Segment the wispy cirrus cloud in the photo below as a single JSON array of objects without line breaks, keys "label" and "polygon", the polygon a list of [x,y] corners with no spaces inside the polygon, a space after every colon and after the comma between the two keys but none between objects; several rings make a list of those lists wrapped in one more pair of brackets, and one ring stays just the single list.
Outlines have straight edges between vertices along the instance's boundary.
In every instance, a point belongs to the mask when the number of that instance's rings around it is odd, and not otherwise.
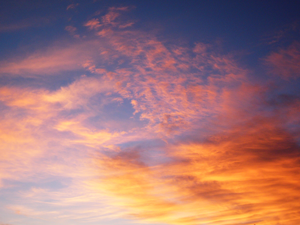
[{"label": "wispy cirrus cloud", "polygon": [[288,38],[286,37],[292,36],[293,31],[295,33],[299,30],[298,27],[299,26],[297,21],[293,21],[295,22],[289,24],[285,26],[281,29],[267,35],[265,35],[264,41],[268,44],[270,45],[278,43],[286,39]]},{"label": "wispy cirrus cloud", "polygon": [[79,3],[75,3],[77,4],[73,3],[69,5],[68,5],[66,9],[67,10],[74,9],[79,6]]},{"label": "wispy cirrus cloud", "polygon": [[69,43],[66,47],[56,46],[52,46],[48,48],[33,53],[26,57],[12,58],[1,62],[1,67],[0,72],[3,76],[9,74],[15,76],[29,77],[46,76],[63,72],[64,71],[73,71],[78,70],[83,68],[82,64],[92,56],[95,52],[91,49],[93,45],[91,45],[87,42],[73,45]]}]

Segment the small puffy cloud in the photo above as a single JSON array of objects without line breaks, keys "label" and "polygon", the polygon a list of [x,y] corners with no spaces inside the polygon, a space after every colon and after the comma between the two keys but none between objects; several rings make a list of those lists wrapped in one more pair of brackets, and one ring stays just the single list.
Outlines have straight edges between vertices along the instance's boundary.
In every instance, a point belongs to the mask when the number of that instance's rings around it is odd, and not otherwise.
[{"label": "small puffy cloud", "polygon": [[75,27],[71,26],[67,26],[66,25],[65,30],[72,34],[76,32],[75,31],[78,29]]},{"label": "small puffy cloud", "polygon": [[109,24],[113,25],[115,24],[114,20],[115,22],[116,18],[120,16],[120,13],[119,13],[115,11],[109,11],[106,15],[102,17],[102,22],[107,25]]},{"label": "small puffy cloud", "polygon": [[96,29],[97,29],[103,25],[101,23],[100,25],[99,19],[92,19],[90,20],[83,25],[87,27],[91,30]]}]

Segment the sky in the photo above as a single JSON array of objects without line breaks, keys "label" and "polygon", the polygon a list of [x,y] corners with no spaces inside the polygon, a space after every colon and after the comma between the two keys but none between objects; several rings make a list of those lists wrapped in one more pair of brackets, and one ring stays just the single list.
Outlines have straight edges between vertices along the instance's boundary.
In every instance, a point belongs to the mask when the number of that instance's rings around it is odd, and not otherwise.
[{"label": "sky", "polygon": [[11,0],[0,2],[0,225],[220,225],[299,225],[300,219],[300,27],[299,1],[236,1],[153,0],[149,1],[121,0]]}]

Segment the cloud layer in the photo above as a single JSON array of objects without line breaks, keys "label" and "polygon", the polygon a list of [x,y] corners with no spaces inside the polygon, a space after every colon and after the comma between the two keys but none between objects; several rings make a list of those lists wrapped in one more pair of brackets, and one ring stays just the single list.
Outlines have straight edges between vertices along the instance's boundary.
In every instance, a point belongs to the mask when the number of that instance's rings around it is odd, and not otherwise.
[{"label": "cloud layer", "polygon": [[[232,55],[221,53],[212,44],[196,43],[191,47],[172,44],[160,39],[150,32],[143,32],[132,28],[133,22],[120,19],[130,7],[111,7],[106,14],[90,19],[83,24],[87,37],[81,34],[71,43],[59,42],[24,56],[12,57],[0,63],[0,78],[23,79],[28,83],[4,85],[0,86],[0,142],[0,188],[12,197],[4,197],[1,206],[8,214],[17,219],[5,218],[10,224],[29,224],[32,217],[38,224],[42,219],[44,224],[62,223],[67,224],[94,224],[110,219],[110,224],[126,224],[125,220],[120,222],[112,219],[121,218],[130,219],[143,223],[180,224],[184,225],[205,224],[283,224],[294,225],[299,224],[299,170],[300,164],[299,129],[300,97],[297,93],[278,91],[268,82],[258,84],[250,81],[252,70],[241,67]],[[299,77],[299,43],[294,43],[289,47],[270,53],[263,61],[272,67],[271,75],[278,75],[286,82]],[[55,89],[40,85],[35,85],[64,75],[71,72],[72,79]],[[79,28],[70,26],[65,28],[72,34]],[[76,5],[71,3],[66,10],[74,9]]]}]

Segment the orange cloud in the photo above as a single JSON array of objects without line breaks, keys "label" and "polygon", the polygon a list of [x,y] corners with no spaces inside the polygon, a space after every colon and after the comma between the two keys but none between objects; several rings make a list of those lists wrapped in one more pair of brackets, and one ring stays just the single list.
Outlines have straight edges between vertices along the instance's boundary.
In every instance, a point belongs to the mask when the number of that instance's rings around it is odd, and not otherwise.
[{"label": "orange cloud", "polygon": [[[108,128],[104,129],[88,126],[85,122],[87,118],[95,116],[95,111],[99,111],[103,105],[97,105],[97,109],[85,108],[82,112],[73,114],[73,110],[78,110],[89,105],[89,101],[97,94],[112,92],[112,85],[98,78],[83,77],[72,84],[60,89],[53,91],[42,89],[11,87],[0,87],[1,116],[0,121],[0,185],[1,191],[9,192],[10,199],[17,198],[17,203],[4,201],[0,203],[0,208],[7,211],[11,214],[11,218],[15,218],[17,214],[25,218],[33,218],[38,221],[43,220],[55,221],[59,223],[62,221],[75,219],[84,223],[88,223],[94,220],[100,221],[113,218],[118,215],[118,210],[110,207],[102,200],[105,196],[87,189],[84,182],[95,175],[90,168],[91,161],[88,157],[94,153],[95,149],[110,149],[114,152],[117,147],[113,144],[118,143],[110,140],[122,139],[123,132],[111,132]],[[46,188],[38,188],[42,184],[53,181],[62,185],[63,189],[50,186]],[[116,98],[107,95],[107,102],[101,102],[105,104],[111,103],[110,99]],[[28,185],[31,189],[23,188],[23,184]],[[101,213],[97,212],[99,208],[103,209]],[[14,192],[17,188],[20,191]],[[13,187],[13,191],[9,190]]]},{"label": "orange cloud", "polygon": [[[151,222],[171,224],[254,224],[268,224],[283,223],[295,225],[299,222],[298,210],[299,206],[299,183],[297,179],[300,164],[299,145],[293,134],[285,126],[278,113],[271,117],[261,114],[255,115],[253,110],[245,114],[239,114],[242,118],[226,116],[227,122],[220,122],[224,130],[217,129],[217,134],[207,135],[204,142],[201,136],[194,134],[190,142],[184,141],[166,145],[160,158],[164,157],[167,162],[149,166],[149,160],[144,160],[143,151],[125,149],[121,152],[112,156],[99,156],[99,173],[102,177],[96,185],[99,190],[106,190],[112,197],[112,203],[127,208],[128,214],[144,222]],[[227,112],[232,113],[233,109]]]}]

